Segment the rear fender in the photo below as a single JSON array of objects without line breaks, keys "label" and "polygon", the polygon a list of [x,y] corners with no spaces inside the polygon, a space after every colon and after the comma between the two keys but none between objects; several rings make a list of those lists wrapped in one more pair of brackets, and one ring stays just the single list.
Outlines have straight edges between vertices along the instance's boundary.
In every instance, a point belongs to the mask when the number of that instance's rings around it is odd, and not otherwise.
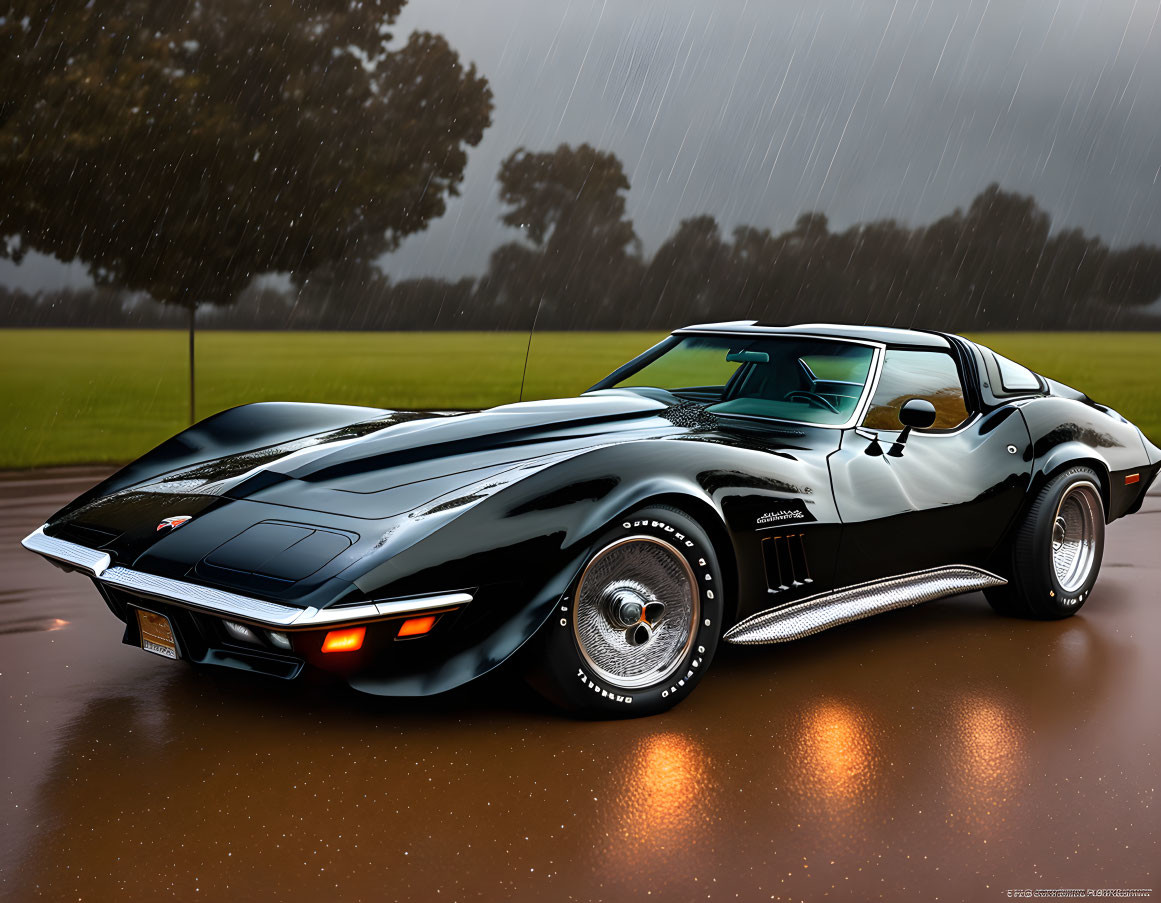
[{"label": "rear fender", "polygon": [[1072,398],[1049,397],[1034,400],[1020,406],[1032,439],[1034,491],[1062,468],[1074,465],[1086,465],[1095,468],[1101,478],[1108,522],[1127,514],[1140,495],[1142,471],[1149,466],[1140,431],[1134,425],[1095,406]]},{"label": "rear fender", "polygon": [[1070,466],[1087,466],[1095,470],[1100,480],[1102,499],[1108,513],[1110,504],[1109,463],[1098,451],[1080,442],[1070,441],[1056,446],[1045,456],[1036,460],[1033,472],[1033,486],[1036,491],[1057,473]]}]

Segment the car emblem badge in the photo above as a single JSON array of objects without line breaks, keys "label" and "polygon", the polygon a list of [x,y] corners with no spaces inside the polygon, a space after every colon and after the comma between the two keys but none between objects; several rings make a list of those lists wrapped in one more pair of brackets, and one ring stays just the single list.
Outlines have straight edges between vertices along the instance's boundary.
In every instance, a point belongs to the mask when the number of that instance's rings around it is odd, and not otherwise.
[{"label": "car emblem badge", "polygon": [[166,518],[156,526],[156,532],[171,531],[180,527],[192,519],[192,516],[183,515],[179,515]]}]

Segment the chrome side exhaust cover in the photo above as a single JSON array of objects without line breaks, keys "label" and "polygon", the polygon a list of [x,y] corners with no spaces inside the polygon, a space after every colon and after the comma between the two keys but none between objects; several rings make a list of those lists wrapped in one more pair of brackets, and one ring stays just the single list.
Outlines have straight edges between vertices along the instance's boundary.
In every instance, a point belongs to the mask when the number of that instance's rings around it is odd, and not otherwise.
[{"label": "chrome side exhaust cover", "polygon": [[1006,584],[1006,580],[986,570],[966,565],[953,565],[900,575],[827,592],[760,612],[739,622],[723,635],[726,642],[742,645],[772,644],[803,638],[833,627],[874,615],[950,596]]}]

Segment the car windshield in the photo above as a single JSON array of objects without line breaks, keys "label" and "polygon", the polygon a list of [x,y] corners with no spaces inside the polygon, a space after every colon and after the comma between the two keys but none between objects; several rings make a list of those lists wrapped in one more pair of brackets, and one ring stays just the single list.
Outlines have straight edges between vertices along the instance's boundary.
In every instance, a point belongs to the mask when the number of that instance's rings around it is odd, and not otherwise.
[{"label": "car windshield", "polygon": [[595,388],[652,388],[704,403],[711,413],[764,417],[814,424],[839,425],[850,420],[860,402],[875,354],[871,346],[837,340],[796,337],[679,336],[668,340],[599,384]]}]

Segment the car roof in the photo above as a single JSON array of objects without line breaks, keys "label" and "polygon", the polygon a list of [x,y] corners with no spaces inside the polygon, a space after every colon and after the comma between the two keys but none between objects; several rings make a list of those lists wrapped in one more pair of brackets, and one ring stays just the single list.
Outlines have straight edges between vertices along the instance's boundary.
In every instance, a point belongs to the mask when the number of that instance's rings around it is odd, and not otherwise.
[{"label": "car roof", "polygon": [[851,339],[881,343],[890,346],[900,346],[945,349],[952,347],[947,338],[940,333],[888,327],[865,326],[819,323],[778,326],[751,320],[734,321],[694,325],[675,330],[673,334],[741,334],[757,336],[796,335]]}]

